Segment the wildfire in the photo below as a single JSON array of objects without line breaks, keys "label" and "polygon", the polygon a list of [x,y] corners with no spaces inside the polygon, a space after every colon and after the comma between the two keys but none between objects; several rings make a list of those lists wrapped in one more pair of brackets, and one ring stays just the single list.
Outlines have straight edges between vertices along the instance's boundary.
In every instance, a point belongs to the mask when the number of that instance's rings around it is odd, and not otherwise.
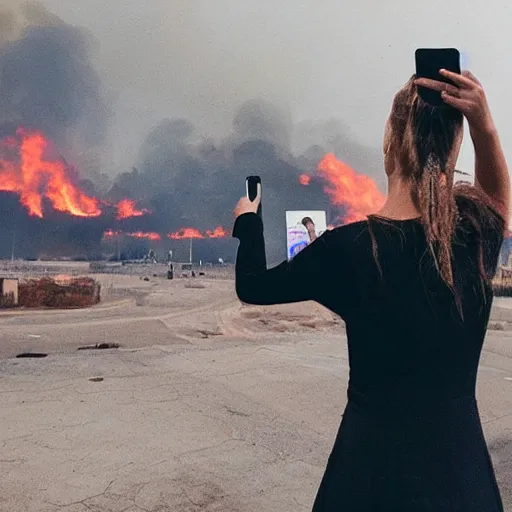
[{"label": "wildfire", "polygon": [[161,236],[157,233],[153,232],[147,232],[137,231],[139,232],[128,233],[129,238],[130,237],[142,239],[146,239],[152,241],[159,241],[161,240]]},{"label": "wildfire", "polygon": [[133,200],[127,198],[122,200],[116,205],[117,211],[117,220],[122,220],[127,219],[133,217],[139,217],[150,213],[150,211],[145,209],[140,210],[136,208],[136,204],[134,200]]},{"label": "wildfire", "polygon": [[178,240],[183,239],[199,239],[204,238],[200,231],[194,228],[184,228],[174,233],[170,233],[166,236],[170,239]]},{"label": "wildfire", "polygon": [[[195,239],[214,239],[227,237],[230,234],[220,226],[215,229],[215,230],[202,233],[198,230],[194,228],[184,228],[174,233],[169,233],[166,237],[172,240]],[[134,238],[145,239],[152,241],[161,241],[161,235],[155,232],[146,232],[140,231],[128,233],[122,231],[109,229],[103,233],[104,238],[113,238],[119,236],[126,236]]]},{"label": "wildfire", "polygon": [[[110,204],[89,196],[79,189],[72,181],[70,177],[70,169],[63,159],[49,160],[45,157],[45,153],[51,148],[51,144],[41,132],[29,132],[21,128],[17,130],[16,137],[7,137],[0,142],[0,191],[19,193],[21,203],[25,206],[30,215],[44,218],[44,199],[48,201],[55,210],[79,217],[99,217],[102,213],[101,206]],[[117,220],[141,216],[152,212],[148,210],[137,208],[134,200],[126,198],[114,205],[117,211]]]},{"label": "wildfire", "polygon": [[49,143],[42,133],[29,133],[20,129],[17,133],[18,139],[10,138],[3,141],[3,145],[12,153],[13,148],[19,143],[19,154],[14,156],[14,160],[8,160],[0,159],[0,191],[14,192],[19,194],[21,202],[27,209],[30,215],[43,218],[43,199],[47,198],[56,211],[66,212],[77,217],[96,217],[100,215],[99,200],[88,196],[72,183],[68,175],[68,168],[62,160],[52,161],[45,160],[44,155]]},{"label": "wildfire", "polygon": [[[359,174],[349,166],[336,158],[333,154],[326,154],[318,165],[317,172],[326,183],[324,190],[329,197],[332,204],[336,206],[340,206],[344,207],[344,213],[343,217],[344,223],[349,223],[364,220],[366,216],[379,210],[382,206],[386,199],[385,195],[381,193],[376,184],[371,178],[363,174]],[[302,185],[307,184],[301,180]]]},{"label": "wildfire", "polygon": [[194,228],[183,228],[177,232],[168,234],[167,237],[173,240],[192,239],[219,238],[223,238],[228,236],[228,232],[224,230],[220,225],[215,230],[202,233],[198,230]]},{"label": "wildfire", "polygon": [[105,239],[106,238],[112,238],[121,235],[121,233],[120,231],[116,231],[109,229],[110,230],[106,230],[103,235]]},{"label": "wildfire", "polygon": [[[40,132],[32,132],[19,128],[14,137],[7,137],[0,141],[0,191],[10,192],[18,194],[21,202],[31,216],[43,218],[45,203],[50,205],[54,210],[78,217],[97,217],[103,214],[102,208],[107,208],[108,212],[115,210],[117,221],[152,214],[149,210],[139,208],[133,199],[126,198],[115,204],[109,203],[88,195],[74,184],[72,170],[61,157],[51,159],[49,155],[55,152],[50,141]],[[328,154],[319,162],[315,176],[304,174],[299,176],[300,185],[307,186],[315,179],[321,179],[324,184],[324,190],[333,205],[343,208],[343,222],[348,223],[364,219],[367,215],[378,210],[385,201],[385,195],[380,192],[375,182],[367,176],[358,173],[345,163],[336,159],[333,154]],[[214,239],[228,237],[229,233],[223,227],[219,226],[213,230],[201,231],[195,228],[187,227],[166,235],[170,240],[193,239]],[[104,232],[104,238],[111,238],[119,235],[159,242],[163,238],[159,233],[139,231],[132,232],[116,231],[111,229]]]},{"label": "wildfire", "polygon": [[206,232],[206,237],[209,238],[224,238],[228,236],[228,233],[220,226],[218,226],[215,230]]},{"label": "wildfire", "polygon": [[109,229],[103,233],[104,238],[113,238],[119,236],[126,236],[134,238],[142,239],[146,239],[152,241],[160,241],[161,237],[158,233],[152,232],[144,232],[140,231],[128,233],[125,233],[121,231],[116,231]]},{"label": "wildfire", "polygon": [[301,185],[307,186],[309,185],[311,181],[311,177],[305,174],[301,174],[299,178],[299,181]]}]

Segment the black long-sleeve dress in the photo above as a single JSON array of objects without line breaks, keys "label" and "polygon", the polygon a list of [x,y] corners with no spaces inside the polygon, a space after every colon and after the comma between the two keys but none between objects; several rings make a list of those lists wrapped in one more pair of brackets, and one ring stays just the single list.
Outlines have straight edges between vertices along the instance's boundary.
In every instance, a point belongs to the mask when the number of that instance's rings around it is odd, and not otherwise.
[{"label": "black long-sleeve dress", "polygon": [[[393,221],[376,218],[328,231],[291,260],[267,271],[262,222],[256,214],[244,214],[235,223],[234,236],[240,240],[236,266],[236,290],[241,302],[264,305],[314,300],[340,315],[346,322],[350,368],[347,405],[312,512],[500,512],[503,507],[481,425],[475,397],[477,369],[489,317],[492,298],[490,276],[494,273],[503,237],[503,223],[488,223],[482,218],[478,229],[462,215],[453,242],[454,277],[462,309],[462,316],[453,295],[440,278],[427,246],[420,220]],[[459,201],[459,210],[472,209],[471,203]],[[479,259],[478,240],[483,236],[483,250]],[[481,280],[480,261],[485,268],[485,278]]]}]

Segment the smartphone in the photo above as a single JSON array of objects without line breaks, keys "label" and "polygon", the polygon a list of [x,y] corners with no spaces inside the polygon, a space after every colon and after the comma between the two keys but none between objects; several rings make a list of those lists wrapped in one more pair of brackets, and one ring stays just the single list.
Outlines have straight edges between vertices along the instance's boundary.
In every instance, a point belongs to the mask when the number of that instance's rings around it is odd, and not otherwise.
[{"label": "smartphone", "polygon": [[[459,74],[461,73],[460,60],[460,52],[454,48],[446,48],[432,49],[424,48],[422,49],[417,49],[415,53],[416,69],[416,78],[427,78],[447,83],[452,83],[450,80],[442,76],[439,72],[441,68]],[[423,87],[418,87],[419,96],[428,103],[435,106],[445,105],[441,97],[440,92],[431,90]]]},{"label": "smartphone", "polygon": [[[258,176],[250,176],[246,178],[246,193],[249,200],[253,201],[257,197],[258,193],[258,188],[259,186],[261,191],[261,178]],[[262,212],[261,200],[258,209],[257,213],[261,218]]]}]

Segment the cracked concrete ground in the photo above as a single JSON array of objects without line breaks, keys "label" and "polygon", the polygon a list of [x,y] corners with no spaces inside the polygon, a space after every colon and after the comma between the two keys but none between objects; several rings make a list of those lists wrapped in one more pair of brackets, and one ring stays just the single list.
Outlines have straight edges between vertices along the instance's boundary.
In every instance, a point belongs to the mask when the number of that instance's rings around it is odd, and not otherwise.
[{"label": "cracked concrete ground", "polygon": [[[205,283],[205,290],[182,291],[182,283],[159,283],[139,305],[127,303],[85,311],[0,316],[0,377],[0,512],[162,512],[166,511],[297,512],[310,510],[338,426],[345,401],[348,366],[343,328],[317,309],[302,327],[292,329],[304,312],[299,306],[267,310],[264,324],[256,309],[242,309],[233,298],[232,283]],[[479,373],[478,395],[484,429],[490,446],[507,511],[512,511],[512,332],[506,329],[489,333]],[[119,342],[123,347],[112,351],[76,351],[78,346],[106,340]],[[12,359],[19,350],[47,350],[47,359]],[[186,309],[165,303],[165,290],[175,298],[187,294]],[[506,323],[509,303],[501,301],[494,315]],[[98,383],[88,379],[103,376]]]}]

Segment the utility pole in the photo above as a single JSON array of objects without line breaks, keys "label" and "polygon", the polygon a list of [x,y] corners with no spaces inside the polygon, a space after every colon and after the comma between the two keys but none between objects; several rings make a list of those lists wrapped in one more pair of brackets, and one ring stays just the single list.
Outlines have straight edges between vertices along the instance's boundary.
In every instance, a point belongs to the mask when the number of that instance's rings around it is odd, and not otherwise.
[{"label": "utility pole", "polygon": [[13,219],[12,238],[12,243],[11,258],[11,262],[14,262],[15,253],[16,233],[16,214],[14,210],[13,213]]},{"label": "utility pole", "polygon": [[120,247],[119,234],[116,233],[115,236],[115,241],[116,253],[117,261],[120,261]]}]

